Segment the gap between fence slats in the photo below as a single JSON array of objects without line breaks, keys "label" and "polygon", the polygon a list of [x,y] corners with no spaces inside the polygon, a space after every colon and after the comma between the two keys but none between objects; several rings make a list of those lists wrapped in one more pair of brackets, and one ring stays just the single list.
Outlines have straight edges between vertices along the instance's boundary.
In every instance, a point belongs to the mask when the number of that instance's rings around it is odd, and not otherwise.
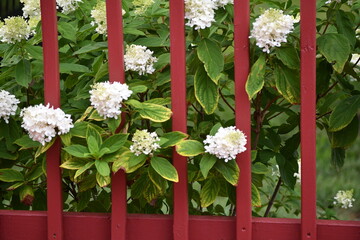
[{"label": "gap between fence slats", "polygon": [[[184,0],[170,0],[170,42],[171,64],[171,86],[172,108],[173,112],[172,121],[172,131],[178,131],[187,132],[187,117],[186,94],[186,73],[185,42],[184,7]],[[187,240],[189,236],[188,235],[188,202],[187,179],[187,158],[178,155],[174,149],[173,154],[173,163],[178,172],[179,178],[179,182],[174,184],[174,198],[173,233],[173,240]]]},{"label": "gap between fence slats", "polygon": [[[56,0],[41,0],[42,33],[43,43],[44,71],[44,92],[45,104],[50,103],[50,105],[56,108],[60,107],[60,88],[59,65],[58,40],[56,6]],[[60,156],[61,144],[58,138],[52,147],[46,152],[47,170],[47,213],[47,238],[61,240],[63,239],[63,222],[62,215],[63,207],[61,181]]]},{"label": "gap between fence slats", "polygon": [[249,70],[249,26],[250,22],[249,7],[249,0],[234,0],[234,44],[235,50],[234,54],[235,88],[235,115],[236,127],[244,132],[247,137],[247,143],[246,145],[247,151],[237,156],[236,160],[240,169],[240,177],[236,191],[236,240],[252,240],[252,216],[251,193],[251,121],[250,102],[247,94],[245,90],[245,86]]},{"label": "gap between fence slats", "polygon": [[317,239],[316,212],[316,114],[316,30],[316,0],[301,0],[301,20],[300,24],[301,28],[301,98],[301,123],[300,127],[301,131],[301,169],[302,167],[301,176],[301,239]]},{"label": "gap between fence slats", "polygon": [[[108,38],[109,71],[109,78],[110,82],[117,82],[124,83],[125,81],[124,66],[123,34],[122,13],[122,7],[121,0],[107,0],[106,3],[107,28]],[[112,199],[111,224],[111,240],[126,240],[126,226],[127,204],[126,199],[127,195],[126,178],[126,173],[121,169],[112,176],[111,201]]]}]

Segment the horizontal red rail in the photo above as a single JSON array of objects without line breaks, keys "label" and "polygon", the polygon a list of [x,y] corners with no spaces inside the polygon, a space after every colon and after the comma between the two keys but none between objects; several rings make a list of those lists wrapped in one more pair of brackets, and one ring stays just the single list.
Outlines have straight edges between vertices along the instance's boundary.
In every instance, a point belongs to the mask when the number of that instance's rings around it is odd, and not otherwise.
[{"label": "horizontal red rail", "polygon": [[[0,210],[0,240],[39,240],[46,239],[46,220],[47,216],[46,212],[38,211],[16,211]],[[110,218],[110,214],[98,213],[64,213],[64,239],[69,240],[87,239],[96,240],[109,240],[111,231]],[[171,215],[152,215],[128,214],[127,219],[127,240],[141,240],[146,239],[167,240],[172,239],[172,228],[173,220]],[[236,233],[235,217],[201,216],[189,216],[189,240],[234,240]],[[301,224],[300,219],[252,218],[252,240],[269,240],[273,239],[280,240],[300,240]],[[360,240],[360,221],[317,220],[317,240],[337,240],[341,239],[352,240]]]}]

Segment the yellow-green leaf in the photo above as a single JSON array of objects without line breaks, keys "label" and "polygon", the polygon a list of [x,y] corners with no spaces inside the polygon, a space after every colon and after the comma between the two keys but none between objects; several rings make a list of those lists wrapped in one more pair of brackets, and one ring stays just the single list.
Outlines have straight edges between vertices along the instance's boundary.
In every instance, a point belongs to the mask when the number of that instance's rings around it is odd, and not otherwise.
[{"label": "yellow-green leaf", "polygon": [[195,156],[204,153],[204,147],[202,143],[195,140],[183,140],[176,145],[176,150],[180,155],[188,157]]},{"label": "yellow-green leaf", "polygon": [[179,181],[178,174],[175,168],[167,159],[159,157],[153,157],[150,162],[151,165],[155,171],[165,179],[169,180],[170,181],[177,182]]},{"label": "yellow-green leaf", "polygon": [[246,83],[246,91],[249,97],[249,99],[251,99],[263,88],[264,84],[265,71],[266,67],[265,55],[261,54],[257,61],[256,61],[252,67]]}]

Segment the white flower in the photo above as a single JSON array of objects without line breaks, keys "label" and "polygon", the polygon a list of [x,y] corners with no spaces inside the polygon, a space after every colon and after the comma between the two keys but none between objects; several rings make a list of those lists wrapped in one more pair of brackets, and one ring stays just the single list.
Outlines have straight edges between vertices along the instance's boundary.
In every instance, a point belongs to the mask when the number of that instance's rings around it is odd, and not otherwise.
[{"label": "white flower", "polygon": [[277,165],[273,165],[272,170],[272,176],[280,177],[280,170],[278,165],[276,164]]},{"label": "white flower", "polygon": [[205,147],[205,151],[216,156],[217,158],[222,159],[226,162],[230,160],[235,159],[236,155],[246,150],[245,146],[247,142],[245,134],[241,131],[237,129],[233,126],[225,128],[220,127],[216,134],[213,136],[208,135],[203,144],[209,144],[204,146]]},{"label": "white flower", "polygon": [[352,189],[350,190],[345,190],[347,191],[341,190],[339,190],[334,198],[334,200],[333,204],[336,205],[340,205],[341,207],[346,209],[349,208],[353,207],[353,202],[356,200],[353,198],[353,194],[354,190]]},{"label": "white flower", "polygon": [[298,164],[298,171],[296,174],[295,172],[293,176],[297,178],[298,179],[296,179],[298,183],[301,183],[301,158],[299,158],[297,162]]},{"label": "white flower", "polygon": [[23,40],[27,40],[33,33],[31,29],[26,20],[22,17],[17,16],[19,17],[9,17],[5,19],[4,20],[5,25],[0,23],[0,41],[6,43],[15,44],[13,43],[19,42]]},{"label": "white flower", "polygon": [[215,22],[214,16],[215,14],[214,9],[218,8],[217,7],[217,6],[213,0],[185,0],[185,17],[188,21],[186,25],[191,27],[195,27],[195,30],[202,29],[204,29],[211,26],[212,22]]},{"label": "white flower", "polygon": [[234,0],[213,0],[215,4],[216,8],[217,9],[221,7],[225,7],[224,6],[229,4],[233,4]]},{"label": "white flower", "polygon": [[[107,34],[107,27],[106,8],[106,3],[103,1],[99,1],[91,11],[91,17],[95,20],[91,22],[92,27],[93,26],[97,26],[95,30],[97,32],[100,34],[108,35]],[[122,9],[122,15],[124,15],[126,13],[124,9]]]},{"label": "white flower", "polygon": [[130,147],[130,151],[134,153],[137,157],[138,156],[143,153],[143,154],[148,155],[155,151],[156,149],[160,148],[160,144],[156,143],[160,141],[156,132],[151,132],[151,133],[146,130],[136,130],[132,139],[133,144]]},{"label": "white flower", "polygon": [[111,83],[107,81],[108,82],[103,82],[97,83],[92,86],[92,90],[89,91],[90,95],[90,101],[92,106],[98,111],[99,115],[105,118],[113,118],[117,119],[121,112],[120,108],[121,108],[123,100],[127,100],[131,96],[132,92],[128,87],[128,85],[119,83],[120,82],[115,82]]},{"label": "white flower", "polygon": [[132,3],[135,8],[135,9],[134,13],[138,15],[144,14],[145,12],[148,8],[149,7],[154,3],[154,0],[133,0],[133,2]]},{"label": "white flower", "polygon": [[3,118],[6,123],[8,123],[8,118],[9,120],[10,115],[15,115],[15,113],[17,109],[18,106],[17,106],[20,102],[15,96],[11,94],[8,91],[2,90],[0,92],[0,118]]},{"label": "white flower", "polygon": [[294,23],[300,21],[292,16],[283,14],[283,10],[274,9],[270,8],[257,18],[253,24],[253,28],[250,38],[255,38],[257,46],[263,49],[263,52],[269,53],[271,47],[280,47],[282,42],[287,42],[287,35],[293,31],[294,27]]},{"label": "white flower", "polygon": [[36,16],[40,16],[40,0],[20,0],[20,2],[24,4],[23,9],[22,7],[23,15],[26,18]]},{"label": "white flower", "polygon": [[52,138],[58,134],[59,135],[68,133],[73,126],[72,120],[70,115],[65,113],[59,108],[55,109],[48,104],[45,107],[42,103],[38,105],[32,106],[22,109],[20,116],[24,118],[21,126],[29,133],[29,137],[35,141],[39,142],[44,146],[46,142],[50,142]]},{"label": "white flower", "polygon": [[152,56],[153,52],[147,49],[145,46],[137,45],[132,44],[132,45],[126,47],[126,53],[124,56],[125,70],[128,71],[128,70],[135,71],[139,73],[139,75],[143,75],[146,73],[150,74],[154,72],[155,70],[153,64],[158,60],[157,58]]},{"label": "white flower", "polygon": [[55,0],[59,8],[60,6],[62,10],[61,11],[62,13],[67,14],[76,10],[78,6],[79,5],[77,4],[82,2],[82,0]]}]

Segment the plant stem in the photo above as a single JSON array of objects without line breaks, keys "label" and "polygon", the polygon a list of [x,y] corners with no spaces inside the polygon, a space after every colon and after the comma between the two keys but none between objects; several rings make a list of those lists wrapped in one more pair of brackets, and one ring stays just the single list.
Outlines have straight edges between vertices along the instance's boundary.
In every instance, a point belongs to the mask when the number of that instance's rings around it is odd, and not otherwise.
[{"label": "plant stem", "polygon": [[278,193],[282,182],[281,177],[279,177],[279,179],[273,193],[269,202],[267,208],[265,212],[264,217],[268,217],[270,210],[275,200],[277,193]]},{"label": "plant stem", "polygon": [[220,89],[219,88],[219,92],[221,97],[228,107],[234,112],[235,112],[235,109],[231,106],[222,93]]}]

